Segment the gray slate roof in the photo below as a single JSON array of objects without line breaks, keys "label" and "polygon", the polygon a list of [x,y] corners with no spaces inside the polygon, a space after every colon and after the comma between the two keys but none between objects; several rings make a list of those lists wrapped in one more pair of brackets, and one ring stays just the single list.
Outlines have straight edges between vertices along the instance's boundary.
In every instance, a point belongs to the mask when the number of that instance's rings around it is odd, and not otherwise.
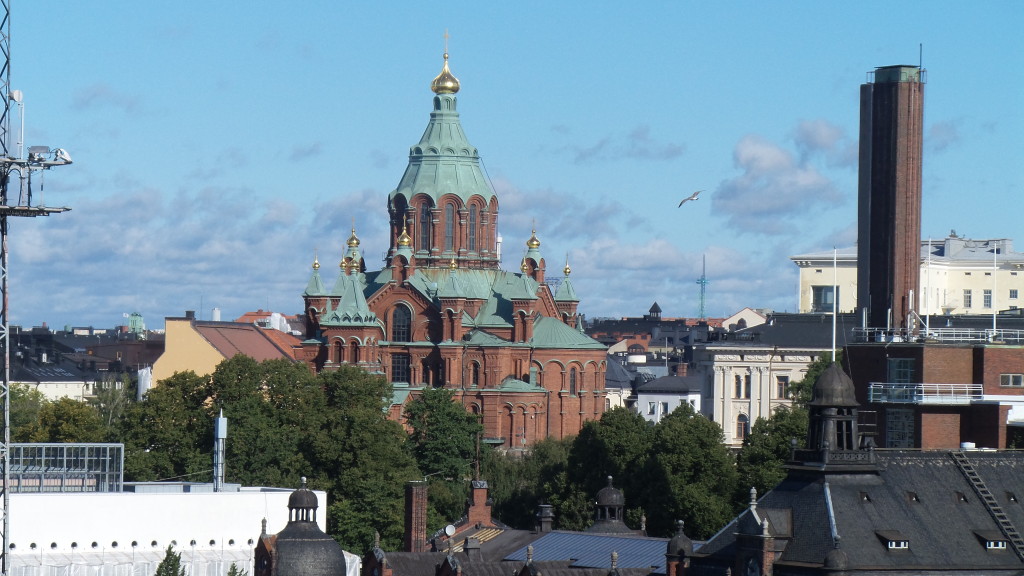
[{"label": "gray slate roof", "polygon": [[[928,569],[981,573],[990,570],[1023,570],[1024,564],[1011,550],[988,551],[976,533],[998,532],[1000,528],[948,452],[877,451],[880,469],[877,473],[822,474],[792,469],[785,480],[759,500],[755,512],[762,517],[767,516],[782,553],[776,566],[806,564],[821,566],[826,555],[834,548],[828,510],[830,501],[841,546],[849,559],[849,570],[877,573],[887,570],[923,571]],[[1024,493],[1024,452],[967,452],[968,457],[1012,523],[1020,530],[1024,525],[1024,510],[1019,501]],[[735,532],[751,519],[749,508],[700,548],[698,556],[731,557],[735,551]],[[884,536],[900,535],[910,543],[906,550],[889,550]]]}]

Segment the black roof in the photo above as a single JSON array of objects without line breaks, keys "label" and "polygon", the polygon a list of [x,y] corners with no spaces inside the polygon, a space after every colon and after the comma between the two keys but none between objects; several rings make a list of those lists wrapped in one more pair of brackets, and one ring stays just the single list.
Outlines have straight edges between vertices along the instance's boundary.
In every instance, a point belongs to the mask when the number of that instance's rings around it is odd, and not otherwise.
[{"label": "black roof", "polygon": [[[988,550],[978,533],[1000,532],[1000,527],[950,452],[881,451],[877,451],[878,470],[861,473],[827,474],[795,469],[777,486],[700,548],[694,560],[718,563],[735,555],[736,532],[748,533],[767,518],[780,553],[774,573],[785,573],[784,566],[823,566],[826,556],[836,548],[836,535],[847,558],[849,572],[880,573],[887,570],[980,573],[1002,570],[1020,571],[1024,564],[1010,547],[1001,551]],[[1018,500],[1024,495],[1024,452],[970,452],[964,453],[1010,522],[1018,529],[1024,526],[1024,509]],[[889,549],[887,539],[902,539],[908,543],[906,549]]]}]

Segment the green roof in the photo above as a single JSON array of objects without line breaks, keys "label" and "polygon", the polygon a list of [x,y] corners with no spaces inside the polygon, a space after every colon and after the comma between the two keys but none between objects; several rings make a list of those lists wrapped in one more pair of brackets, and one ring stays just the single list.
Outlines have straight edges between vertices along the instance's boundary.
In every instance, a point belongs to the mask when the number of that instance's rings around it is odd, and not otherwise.
[{"label": "green roof", "polygon": [[546,389],[515,378],[506,378],[497,388],[503,392],[545,392]]},{"label": "green roof", "polygon": [[565,301],[578,302],[579,300],[574,290],[570,279],[568,275],[566,275],[558,287],[553,297],[555,301]]},{"label": "green roof", "polygon": [[311,276],[304,293],[305,296],[318,296],[325,295],[326,293],[325,287],[319,275],[318,269],[314,268]]},{"label": "green roof", "polygon": [[573,328],[556,319],[542,316],[538,316],[534,321],[533,337],[530,342],[535,348],[565,348],[588,349],[606,349],[606,346]]},{"label": "green roof", "polygon": [[488,205],[495,194],[481,166],[477,149],[469,143],[464,133],[457,110],[457,97],[453,94],[436,94],[433,99],[433,107],[428,124],[419,142],[410,149],[408,166],[399,184],[390,196],[389,201],[393,202],[396,196],[403,196],[407,203],[417,194],[424,194],[433,199],[436,207],[442,195],[451,193],[461,198],[464,204],[474,195],[480,195]]}]

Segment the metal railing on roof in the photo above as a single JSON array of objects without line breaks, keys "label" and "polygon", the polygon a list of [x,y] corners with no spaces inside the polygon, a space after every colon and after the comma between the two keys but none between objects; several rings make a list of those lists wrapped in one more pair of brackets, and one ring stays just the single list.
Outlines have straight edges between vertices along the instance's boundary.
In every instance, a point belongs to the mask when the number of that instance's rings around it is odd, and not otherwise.
[{"label": "metal railing on roof", "polygon": [[915,334],[905,329],[865,328],[854,328],[854,337],[856,342],[908,342],[973,343],[1024,344],[1024,330],[1014,329],[1000,329],[948,328],[922,328]]},{"label": "metal railing on roof", "polygon": [[937,405],[969,405],[974,401],[983,399],[983,388],[981,384],[934,384],[912,383],[887,383],[869,382],[868,397],[870,403],[920,404]]}]

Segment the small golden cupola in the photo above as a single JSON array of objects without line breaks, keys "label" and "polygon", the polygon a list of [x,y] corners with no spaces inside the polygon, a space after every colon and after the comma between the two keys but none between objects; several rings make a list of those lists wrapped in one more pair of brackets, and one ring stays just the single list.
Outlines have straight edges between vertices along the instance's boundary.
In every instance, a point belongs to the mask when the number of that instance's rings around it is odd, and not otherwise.
[{"label": "small golden cupola", "polygon": [[571,267],[570,267],[568,255],[566,257],[566,261],[564,269],[563,268],[564,275],[568,277],[571,273]]},{"label": "small golden cupola", "polygon": [[407,247],[411,245],[411,237],[408,235],[406,226],[403,225],[402,232],[398,239],[398,245],[401,247]]},{"label": "small golden cupola", "polygon": [[347,242],[347,246],[354,248],[360,246],[360,241],[356,234],[354,226],[351,231],[351,235]]},{"label": "small golden cupola", "polygon": [[541,243],[537,237],[535,228],[532,232],[531,236],[528,240],[526,244],[528,248],[532,249],[536,249],[540,247]]},{"label": "small golden cupola", "polygon": [[443,54],[444,62],[442,70],[438,76],[434,78],[431,84],[431,90],[436,94],[454,94],[458,92],[460,88],[460,84],[457,78],[450,72],[448,64],[448,55],[447,51]]}]

